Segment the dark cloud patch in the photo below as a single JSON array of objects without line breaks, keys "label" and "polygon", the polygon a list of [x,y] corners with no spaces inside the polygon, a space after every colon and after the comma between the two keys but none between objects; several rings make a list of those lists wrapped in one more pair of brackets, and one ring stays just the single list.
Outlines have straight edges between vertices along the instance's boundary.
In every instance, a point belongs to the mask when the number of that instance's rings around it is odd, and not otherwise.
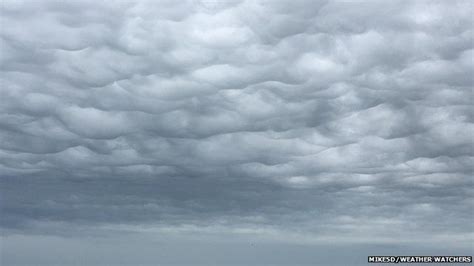
[{"label": "dark cloud patch", "polygon": [[298,1],[294,2],[246,1],[151,1],[110,3],[93,1],[60,2],[56,1],[26,2],[3,1],[1,5],[1,112],[0,117],[1,225],[5,234],[80,235],[69,226],[88,228],[92,234],[111,232],[140,232],[144,228],[163,233],[241,234],[247,232],[282,240],[413,244],[419,240],[455,242],[465,248],[472,239],[473,108],[473,37],[472,3],[468,1],[403,1],[352,3],[345,1]]}]

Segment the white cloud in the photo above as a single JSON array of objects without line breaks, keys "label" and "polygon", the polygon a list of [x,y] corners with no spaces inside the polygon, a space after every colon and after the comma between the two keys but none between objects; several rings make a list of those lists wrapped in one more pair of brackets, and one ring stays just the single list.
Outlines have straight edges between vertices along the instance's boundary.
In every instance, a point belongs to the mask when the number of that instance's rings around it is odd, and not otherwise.
[{"label": "white cloud", "polygon": [[[264,228],[299,239],[377,242],[377,235],[382,234],[385,243],[415,242],[415,237],[405,240],[389,236],[404,233],[408,225],[422,239],[446,239],[446,234],[472,236],[470,221],[473,164],[472,81],[472,4],[468,1],[402,1],[353,3],[345,1],[182,1],[150,1],[110,3],[101,1],[33,2],[2,1],[0,115],[0,170],[2,174],[2,226],[8,234],[56,234],[66,228],[57,224],[92,226],[146,226],[160,221],[158,227],[177,228],[187,225],[198,231],[205,225],[228,221],[216,231],[255,233],[255,228]],[[443,222],[434,219],[436,213],[443,213]],[[44,232],[41,223],[50,223],[51,228]]]}]

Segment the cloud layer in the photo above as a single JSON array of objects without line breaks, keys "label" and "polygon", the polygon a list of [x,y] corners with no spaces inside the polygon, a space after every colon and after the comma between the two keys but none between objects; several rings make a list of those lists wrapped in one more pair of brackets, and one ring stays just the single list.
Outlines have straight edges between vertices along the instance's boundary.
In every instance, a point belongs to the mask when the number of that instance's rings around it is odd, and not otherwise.
[{"label": "cloud layer", "polygon": [[212,234],[263,234],[279,240],[390,243],[426,241],[450,241],[466,246],[473,240],[473,92],[473,7],[471,1],[372,1],[361,3],[342,1],[150,1],[109,3],[100,1],[2,1],[1,51],[0,160],[2,206],[1,225],[5,234],[75,235],[70,225],[95,228],[99,231],[139,231],[149,227],[151,231],[202,232]]}]

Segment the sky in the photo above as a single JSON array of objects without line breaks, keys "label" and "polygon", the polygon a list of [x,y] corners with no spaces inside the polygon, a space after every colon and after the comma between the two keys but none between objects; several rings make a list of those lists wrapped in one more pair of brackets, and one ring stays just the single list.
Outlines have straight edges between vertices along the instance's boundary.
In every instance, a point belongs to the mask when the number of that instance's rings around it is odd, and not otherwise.
[{"label": "sky", "polygon": [[474,23],[473,1],[279,1],[189,0],[125,1],[25,1],[1,0],[0,5],[0,191],[1,265],[283,265],[366,265],[368,255],[474,255],[473,121]]}]

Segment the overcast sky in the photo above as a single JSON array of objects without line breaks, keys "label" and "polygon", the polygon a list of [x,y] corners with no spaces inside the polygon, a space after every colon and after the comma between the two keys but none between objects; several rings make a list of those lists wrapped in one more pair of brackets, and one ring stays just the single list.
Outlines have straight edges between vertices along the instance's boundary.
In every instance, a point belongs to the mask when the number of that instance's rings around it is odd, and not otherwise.
[{"label": "overcast sky", "polygon": [[235,1],[231,0],[149,1],[1,1],[0,171],[2,254],[3,265],[141,265],[232,265],[331,265],[365,264],[368,255],[473,255],[473,156],[473,1]]}]

